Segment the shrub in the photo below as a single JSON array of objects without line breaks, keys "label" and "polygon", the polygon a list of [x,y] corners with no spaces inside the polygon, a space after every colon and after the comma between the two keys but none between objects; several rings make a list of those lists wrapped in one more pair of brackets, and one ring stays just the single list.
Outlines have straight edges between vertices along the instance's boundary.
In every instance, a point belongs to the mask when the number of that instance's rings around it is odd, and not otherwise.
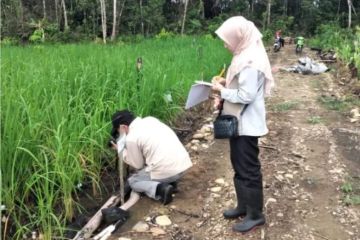
[{"label": "shrub", "polygon": [[154,37],[157,39],[166,39],[174,37],[174,33],[173,33],[169,31],[166,31],[163,27],[160,32]]},{"label": "shrub", "polygon": [[2,46],[7,45],[15,45],[17,44],[17,40],[13,38],[9,37],[5,37],[5,38],[1,40],[1,44]]},{"label": "shrub", "polygon": [[30,37],[29,39],[31,41],[29,42],[36,43],[44,42],[45,38],[45,34],[44,29],[40,28],[41,29],[36,29]]}]

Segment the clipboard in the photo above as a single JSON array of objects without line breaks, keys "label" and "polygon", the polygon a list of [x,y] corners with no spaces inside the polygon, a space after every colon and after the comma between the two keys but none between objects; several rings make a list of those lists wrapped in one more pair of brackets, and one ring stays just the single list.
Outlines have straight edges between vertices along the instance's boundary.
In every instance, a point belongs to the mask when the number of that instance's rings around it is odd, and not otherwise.
[{"label": "clipboard", "polygon": [[[188,96],[185,107],[185,109],[188,109],[196,105],[209,99],[211,92],[213,84],[211,82],[207,82],[202,80],[197,80],[191,87]],[[224,67],[219,75],[220,76],[224,75],[225,69],[225,64]]]},{"label": "clipboard", "polygon": [[195,81],[196,83],[192,85],[190,90],[188,96],[185,107],[185,109],[188,109],[197,105],[200,103],[205,101],[208,100],[211,93],[212,85],[211,83],[202,81]]}]

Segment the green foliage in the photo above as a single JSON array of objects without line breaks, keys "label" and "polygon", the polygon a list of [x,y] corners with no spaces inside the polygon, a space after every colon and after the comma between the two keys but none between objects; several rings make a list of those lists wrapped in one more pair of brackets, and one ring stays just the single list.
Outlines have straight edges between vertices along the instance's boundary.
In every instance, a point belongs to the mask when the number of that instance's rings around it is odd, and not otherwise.
[{"label": "green foliage", "polygon": [[[202,38],[183,37],[168,39],[164,41],[143,39],[140,44],[106,45],[91,44],[65,45],[40,45],[24,47],[2,46],[1,57],[1,89],[5,94],[1,94],[2,111],[1,118],[1,148],[0,165],[2,186],[1,190],[2,204],[6,205],[16,232],[10,239],[21,239],[23,234],[30,230],[37,230],[45,234],[46,239],[61,238],[66,220],[72,218],[79,207],[76,196],[76,185],[90,178],[94,193],[99,190],[99,181],[104,163],[109,165],[110,153],[106,146],[106,141],[109,135],[111,114],[117,109],[128,108],[140,116],[153,115],[167,122],[175,118],[181,111],[187,92],[194,80],[203,78],[209,79],[218,73],[219,67],[228,62],[230,57],[219,41]],[[140,55],[143,59],[142,79],[138,90],[135,83],[138,78],[135,62]]]},{"label": "green foliage", "polygon": [[347,205],[360,205],[360,188],[359,181],[354,178],[350,178],[345,182],[344,182],[340,188],[343,193],[344,193],[343,202]]},{"label": "green foliage", "polygon": [[8,37],[6,37],[2,39],[0,43],[2,46],[9,45],[15,45],[17,44],[17,40],[14,38]]},{"label": "green foliage", "polygon": [[189,21],[189,24],[187,24],[187,33],[192,34],[196,34],[202,32],[203,25],[202,24],[199,19],[193,19]]},{"label": "green foliage", "polygon": [[336,51],[340,59],[349,64],[351,63],[355,65],[360,70],[360,52],[359,48],[360,38],[360,27],[356,27],[355,30],[342,28],[336,23],[331,24],[326,24],[321,25],[317,30],[317,34],[315,38],[310,41],[310,45],[314,47],[318,47],[324,49],[322,50],[327,50],[331,49]]},{"label": "green foliage", "polygon": [[43,29],[42,28],[40,29],[36,29],[30,37],[29,39],[31,41],[29,42],[36,43],[44,42],[45,38],[44,39],[44,34],[45,34]]},{"label": "green foliage", "polygon": [[351,107],[356,106],[360,106],[360,99],[356,97],[350,96],[349,96],[344,99],[338,99],[332,96],[323,96],[319,97],[319,100],[327,109],[332,110],[343,112],[344,112],[350,109]]},{"label": "green foliage", "polygon": [[287,111],[292,109],[296,109],[299,104],[297,101],[285,101],[287,102],[280,103],[275,105],[271,107],[273,111],[278,112],[282,112]]},{"label": "green foliage", "polygon": [[341,186],[341,190],[345,193],[349,193],[353,191],[352,184],[350,182],[346,182]]},{"label": "green foliage", "polygon": [[343,111],[345,111],[347,107],[347,103],[345,101],[337,99],[337,98],[329,96],[321,96],[319,99],[320,102],[325,105],[326,108],[330,110]]},{"label": "green foliage", "polygon": [[215,39],[213,35],[211,34],[206,34],[205,33],[204,38],[210,40],[214,40]]},{"label": "green foliage", "polygon": [[360,26],[357,26],[356,29],[355,37],[354,42],[354,52],[352,58],[351,63],[353,63],[358,70],[358,77],[360,80]]},{"label": "green foliage", "polygon": [[175,36],[174,33],[173,33],[169,31],[166,31],[163,27],[160,32],[154,37],[157,39],[164,39],[173,38]]},{"label": "green foliage", "polygon": [[215,36],[216,35],[215,32],[220,26],[222,24],[217,23],[213,23],[208,26],[208,30],[209,34],[211,34]]},{"label": "green foliage", "polygon": [[307,121],[308,123],[313,124],[320,124],[322,122],[322,118],[319,116],[312,116],[308,118]]},{"label": "green foliage", "polygon": [[262,31],[263,38],[263,42],[267,44],[268,44],[274,41],[274,32],[272,30],[268,29]]},{"label": "green foliage", "polygon": [[[232,16],[241,15],[253,21],[261,29],[267,28],[274,31],[282,28],[284,35],[301,35],[308,36],[313,34],[318,26],[334,21],[338,22],[341,27],[346,27],[347,23],[348,7],[346,1],[324,0],[319,1],[309,0],[293,0],[289,1],[277,0],[272,0],[270,26],[265,26],[267,18],[267,1],[222,0],[210,1],[193,0],[188,2],[187,14],[185,22],[185,34],[197,34],[212,33],[226,19]],[[122,1],[118,1],[117,15],[122,17],[118,19],[119,29],[119,36],[140,34],[147,37],[155,35],[164,27],[169,31],[180,34],[184,10],[184,1],[146,0],[148,1],[127,1],[123,6]],[[30,24],[42,22],[47,40],[56,41],[58,33],[64,30],[64,19],[62,7],[56,11],[53,0],[47,6],[47,16],[44,20],[42,1],[34,1],[28,4],[17,1],[4,0],[2,4],[1,13],[1,36],[19,38],[23,41],[28,40],[35,28]],[[82,0],[72,1],[66,0],[68,23],[72,33],[76,37],[63,36],[59,34],[60,41],[63,42],[93,39],[101,34],[100,3],[96,0]],[[109,35],[112,26],[113,10],[112,1],[106,1],[106,9],[108,31]],[[352,14],[353,26],[360,22],[360,15]],[[360,13],[360,1],[353,1],[355,11]]]},{"label": "green foliage", "polygon": [[282,34],[284,35],[288,35],[290,29],[293,24],[294,20],[294,17],[290,16],[289,17],[285,16],[283,16],[274,21],[269,28],[270,29],[273,31],[273,37],[276,30],[282,30]]}]

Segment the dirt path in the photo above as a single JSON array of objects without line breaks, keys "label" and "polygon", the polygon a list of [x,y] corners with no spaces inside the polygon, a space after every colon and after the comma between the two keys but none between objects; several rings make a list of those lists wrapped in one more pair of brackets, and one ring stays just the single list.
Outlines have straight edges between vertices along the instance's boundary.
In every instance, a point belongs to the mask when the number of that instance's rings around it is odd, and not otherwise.
[{"label": "dirt path", "polygon": [[[236,221],[223,220],[222,211],[234,204],[235,194],[232,184],[233,173],[230,165],[228,141],[213,141],[209,135],[206,139],[195,140],[187,145],[195,165],[179,184],[180,191],[170,207],[165,207],[144,197],[131,211],[131,220],[116,233],[113,239],[167,239],[261,239],[278,240],[282,239],[321,240],[360,240],[360,206],[345,206],[342,200],[343,194],[340,189],[350,176],[360,181],[360,130],[359,125],[350,124],[344,116],[337,112],[326,110],[318,101],[324,81],[327,88],[336,88],[332,82],[332,76],[328,73],[316,76],[306,76],[289,73],[279,72],[275,74],[277,86],[272,98],[268,100],[268,125],[271,133],[260,139],[265,198],[265,211],[268,222],[265,226],[245,235],[232,232],[231,227]],[[140,233],[131,230],[132,226],[140,220],[147,220],[149,227],[156,227],[151,220],[156,216],[166,214],[173,223],[164,229],[166,234],[156,236],[149,231]],[[290,65],[295,63],[297,58],[288,47],[275,54],[271,53],[270,57],[273,65]],[[203,125],[211,124],[211,115],[204,117]]]}]

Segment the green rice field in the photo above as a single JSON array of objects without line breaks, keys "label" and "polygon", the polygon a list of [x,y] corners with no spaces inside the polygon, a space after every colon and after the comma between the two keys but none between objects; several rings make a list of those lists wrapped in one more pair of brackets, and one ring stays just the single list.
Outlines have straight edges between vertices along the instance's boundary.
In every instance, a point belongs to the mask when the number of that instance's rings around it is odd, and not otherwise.
[{"label": "green rice field", "polygon": [[[202,37],[179,37],[170,39],[153,39],[134,44],[121,43],[110,45],[85,44],[61,45],[2,46],[1,53],[1,203],[6,209],[3,214],[5,222],[1,233],[13,239],[22,239],[23,234],[28,234],[32,231],[37,231],[43,234],[45,239],[62,239],[66,222],[72,219],[75,211],[83,211],[81,203],[76,202],[76,186],[86,178],[91,180],[93,193],[100,192],[100,171],[106,160],[103,156],[109,151],[106,144],[111,126],[110,118],[113,112],[122,108],[128,108],[140,116],[153,115],[167,122],[173,119],[182,111],[190,85],[196,80],[202,79],[207,80],[219,73],[224,63],[228,63],[230,56],[218,40]],[[141,71],[136,70],[136,60],[142,56],[143,63]],[[171,96],[172,102],[164,96]]]}]

